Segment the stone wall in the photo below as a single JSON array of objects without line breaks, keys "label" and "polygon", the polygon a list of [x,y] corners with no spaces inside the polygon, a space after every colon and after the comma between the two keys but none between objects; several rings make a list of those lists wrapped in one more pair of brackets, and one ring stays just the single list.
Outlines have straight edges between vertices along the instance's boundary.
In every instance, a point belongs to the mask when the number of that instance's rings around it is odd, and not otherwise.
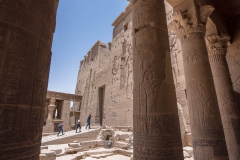
[{"label": "stone wall", "polygon": [[114,26],[113,37],[112,43],[104,44],[99,41],[94,45],[85,57],[81,62],[78,77],[77,79],[76,94],[83,96],[83,100],[81,104],[81,114],[80,119],[83,125],[84,123],[85,125],[88,114],[92,114],[92,122],[96,125],[128,125],[132,126],[132,102],[132,88],[133,84],[132,75],[132,55],[131,20],[131,9],[129,5],[124,12],[116,19],[112,25]]}]

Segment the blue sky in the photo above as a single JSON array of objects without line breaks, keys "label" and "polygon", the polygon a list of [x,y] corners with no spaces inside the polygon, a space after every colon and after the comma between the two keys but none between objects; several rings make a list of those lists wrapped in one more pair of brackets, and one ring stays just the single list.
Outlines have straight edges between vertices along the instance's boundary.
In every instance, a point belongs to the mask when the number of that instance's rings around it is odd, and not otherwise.
[{"label": "blue sky", "polygon": [[112,23],[117,17],[120,13],[124,11],[126,7],[129,3],[127,0],[60,0],[57,13],[57,21],[56,30],[54,36],[52,48],[52,57],[49,80],[48,90],[60,92],[70,93],[74,94],[80,62],[87,53],[96,42],[98,40],[99,40],[105,43],[111,42],[112,38],[112,34],[113,30]]}]

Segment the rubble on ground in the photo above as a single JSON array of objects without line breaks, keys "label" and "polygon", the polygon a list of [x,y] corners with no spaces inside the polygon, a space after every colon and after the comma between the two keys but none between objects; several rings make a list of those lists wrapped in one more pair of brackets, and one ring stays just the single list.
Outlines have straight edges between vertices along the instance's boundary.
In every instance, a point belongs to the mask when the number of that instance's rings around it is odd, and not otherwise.
[{"label": "rubble on ground", "polygon": [[[80,141],[74,140],[73,142],[66,144],[51,145],[45,146],[41,146],[40,160],[75,160],[79,160],[83,159],[90,160],[110,159],[117,156],[121,156],[121,160],[133,160],[133,137],[132,128],[128,126],[113,126],[111,127],[105,126],[100,132],[96,139],[97,140]],[[193,160],[193,151],[192,147],[184,147],[183,150],[184,156],[184,160]]]}]

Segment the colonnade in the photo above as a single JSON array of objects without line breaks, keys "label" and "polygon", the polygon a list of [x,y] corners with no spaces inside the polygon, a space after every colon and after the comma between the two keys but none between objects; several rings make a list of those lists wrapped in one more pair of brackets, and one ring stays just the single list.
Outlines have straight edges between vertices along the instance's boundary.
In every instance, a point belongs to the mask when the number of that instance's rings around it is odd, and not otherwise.
[{"label": "colonnade", "polygon": [[[184,65],[186,83],[187,97],[189,105],[192,137],[193,141],[194,159],[199,160],[208,159],[223,160],[227,159],[236,160],[240,158],[240,133],[239,110],[235,97],[240,95],[240,16],[235,16],[229,19],[227,24],[229,35],[221,34],[205,36],[207,19],[215,8],[209,5],[199,6],[194,0],[187,0],[174,7],[174,20],[168,27],[180,38]],[[30,1],[24,0],[0,0],[0,7],[0,159],[38,159],[40,149],[44,114],[44,108],[51,56],[51,47],[56,15],[58,0],[34,0]],[[133,66],[134,88],[133,116],[134,120],[134,160],[155,160],[164,159],[183,160],[182,146],[176,99],[171,66],[164,0],[132,0],[133,13],[133,50],[134,62]]]},{"label": "colonnade", "polygon": [[[199,160],[208,159],[235,160],[240,159],[240,143],[239,139],[240,135],[239,129],[240,123],[239,119],[240,115],[239,110],[234,91],[238,90],[238,82],[232,86],[230,75],[239,78],[240,71],[236,69],[238,63],[239,51],[239,41],[232,39],[233,43],[229,45],[231,36],[223,34],[205,36],[206,30],[206,25],[209,17],[214,10],[214,7],[209,5],[201,6],[196,2],[192,0],[186,0],[173,7],[173,21],[169,24],[168,28],[174,32],[181,42],[181,46],[183,59],[187,97],[189,106],[194,159]],[[169,49],[168,39],[166,36],[167,30],[165,12],[163,5],[164,1],[151,0],[147,1],[139,0],[132,0],[133,12],[133,40],[134,72],[134,159],[183,159],[181,154],[176,149],[181,147],[181,144],[177,143],[171,147],[173,141],[180,142],[177,135],[164,128],[166,124],[175,131],[180,127],[174,124],[178,124],[178,119],[171,119],[171,125],[164,121],[171,118],[166,117],[162,120],[161,115],[174,117],[177,105],[170,103],[177,100],[175,100],[174,94],[170,95],[174,90],[170,86],[174,83],[166,77],[169,73],[167,67],[169,65],[168,56]],[[231,52],[231,56],[234,56],[235,64],[230,67],[230,73],[228,67],[226,59],[227,49]],[[234,27],[234,38],[239,39],[239,27]],[[167,133],[168,144],[161,141],[166,134]],[[158,134],[152,135],[153,130]],[[157,114],[159,117],[154,120]],[[161,93],[165,93],[164,98]],[[155,143],[151,143],[153,138]]]}]

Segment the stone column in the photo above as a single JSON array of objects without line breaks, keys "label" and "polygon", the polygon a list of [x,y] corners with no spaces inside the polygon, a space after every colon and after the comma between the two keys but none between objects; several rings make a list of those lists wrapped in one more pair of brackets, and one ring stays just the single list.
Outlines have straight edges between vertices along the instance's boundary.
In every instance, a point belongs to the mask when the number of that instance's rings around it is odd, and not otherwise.
[{"label": "stone column", "polygon": [[181,42],[182,51],[187,92],[187,98],[189,106],[192,137],[192,142],[195,160],[212,159],[219,159],[223,160],[228,159],[228,155],[221,121],[213,79],[208,58],[208,54],[204,38],[205,34],[207,18],[212,12],[214,8],[210,6],[197,7],[193,0],[189,0],[179,4],[179,5],[174,8],[174,21],[169,24],[169,28],[177,35]]},{"label": "stone column", "polygon": [[240,110],[240,16],[237,16],[227,21],[228,29],[231,39],[229,44],[226,59],[227,57],[227,62],[228,64],[232,82],[236,97],[238,101],[238,105]]},{"label": "stone column", "polygon": [[0,0],[0,159],[8,160],[13,159],[39,159],[44,114],[44,110],[49,72],[51,56],[51,47],[54,29],[55,29],[55,20],[58,0]]},{"label": "stone column", "polygon": [[49,106],[48,107],[48,112],[47,125],[51,124],[52,122],[53,124],[54,114],[53,116],[54,112],[55,108],[56,110],[56,105],[55,104],[56,100],[53,98],[51,98],[51,101]]},{"label": "stone column", "polygon": [[205,38],[208,49],[209,59],[212,72],[216,91],[223,127],[225,135],[229,157],[231,160],[235,160],[240,159],[240,132],[240,114],[234,97],[234,93],[226,59],[225,57],[227,52],[227,43],[231,38],[227,35],[222,35],[218,36],[216,35],[212,35]]},{"label": "stone column", "polygon": [[48,105],[48,115],[46,123],[46,126],[43,127],[43,133],[53,133],[54,131],[54,125],[53,121],[54,117],[54,110],[56,109],[56,105],[55,102],[56,102],[55,98],[51,98],[50,101],[50,105]]},{"label": "stone column", "polygon": [[166,159],[183,160],[183,155],[177,106],[175,90],[171,68],[168,34],[165,9],[164,4],[164,0],[149,0],[147,1],[139,0],[132,1],[133,8],[132,12],[133,20],[133,75],[134,82],[133,101],[133,115],[134,141],[133,145],[134,149],[134,160],[153,160]]}]

